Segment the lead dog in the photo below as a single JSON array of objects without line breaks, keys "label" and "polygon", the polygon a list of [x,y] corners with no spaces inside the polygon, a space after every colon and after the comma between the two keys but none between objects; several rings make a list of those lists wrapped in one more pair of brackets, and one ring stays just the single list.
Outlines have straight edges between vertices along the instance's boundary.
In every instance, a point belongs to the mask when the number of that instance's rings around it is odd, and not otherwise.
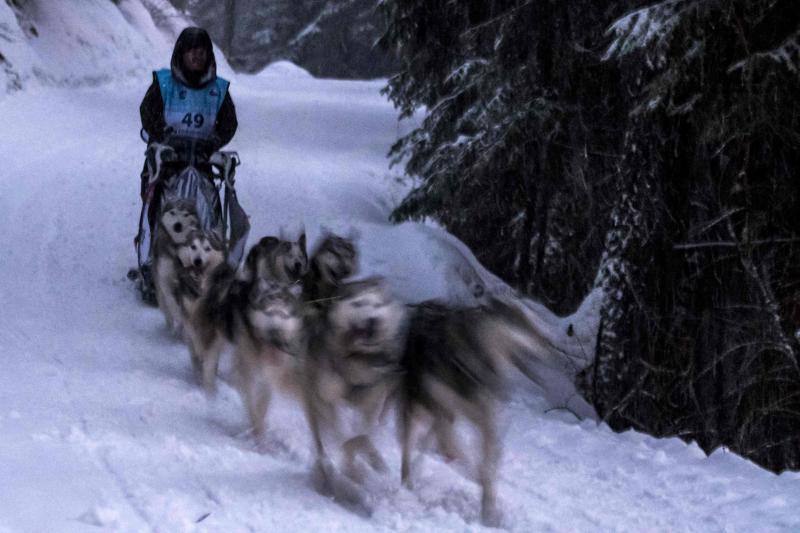
[{"label": "lead dog", "polygon": [[[405,322],[405,307],[395,299],[382,279],[373,278],[341,285],[323,314],[314,314],[311,319],[309,345],[304,374],[304,395],[307,415],[317,459],[316,467],[324,492],[336,492],[333,466],[326,452],[325,441],[333,438],[345,456],[345,472],[354,473],[358,457],[363,456],[371,468],[379,471],[386,470],[384,460],[372,442],[371,436],[381,413],[400,380],[400,361],[403,351],[403,330]],[[346,406],[351,407],[356,417],[355,434],[340,439],[339,411]],[[360,507],[364,504],[361,497],[352,494],[343,498]]]}]

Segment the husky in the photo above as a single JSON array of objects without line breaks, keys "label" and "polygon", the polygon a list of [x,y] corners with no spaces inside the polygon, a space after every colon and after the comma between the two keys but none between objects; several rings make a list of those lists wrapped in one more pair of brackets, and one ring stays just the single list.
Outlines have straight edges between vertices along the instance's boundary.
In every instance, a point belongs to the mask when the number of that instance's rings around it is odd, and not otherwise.
[{"label": "husky", "polygon": [[308,271],[303,281],[303,299],[316,309],[322,311],[330,303],[342,281],[356,274],[358,269],[358,258],[355,246],[350,239],[328,233],[314,252],[311,257]]},{"label": "husky", "polygon": [[195,208],[192,203],[186,201],[178,200],[166,204],[159,219],[153,243],[153,263],[154,283],[158,305],[164,315],[168,329],[174,334],[180,336],[181,332],[181,312],[180,305],[175,294],[179,284],[179,274],[184,265],[178,255],[178,248],[187,242],[188,235],[199,227],[199,220]]},{"label": "husky", "polygon": [[198,379],[208,396],[213,396],[216,391],[216,376],[221,352],[234,339],[234,315],[241,307],[253,282],[246,282],[238,279],[236,270],[224,261],[208,274],[206,288],[191,307],[186,321],[187,327],[187,342],[190,352],[192,367]]},{"label": "husky", "polygon": [[247,298],[239,300],[244,304],[235,310],[234,327],[230,339],[235,346],[234,356],[238,375],[238,388],[250,421],[253,433],[257,441],[262,441],[265,436],[267,412],[273,391],[280,388],[299,396],[299,375],[304,345],[303,313],[298,291],[291,287],[258,279],[247,293]]},{"label": "husky", "polygon": [[212,397],[216,391],[216,378],[221,352],[228,346],[233,346],[240,385],[239,390],[251,421],[255,436],[260,439],[264,434],[264,420],[272,389],[281,383],[291,389],[305,345],[303,338],[303,310],[299,293],[300,287],[261,279],[242,281],[234,268],[223,262],[208,275],[207,286],[193,306],[187,320],[192,366],[207,394]]},{"label": "husky", "polygon": [[[306,412],[317,459],[315,469],[321,484],[318,489],[323,492],[337,492],[332,464],[325,450],[324,441],[327,435],[337,437],[341,434],[338,422],[340,408],[349,406],[356,417],[355,436],[346,439],[341,445],[345,460],[345,472],[353,478],[356,474],[356,460],[362,455],[372,469],[379,472],[386,471],[386,464],[370,438],[387,403],[399,383],[406,308],[395,299],[381,277],[342,284],[337,290],[334,299],[323,314],[311,314],[310,336],[304,374],[304,392]],[[362,508],[366,504],[360,496],[352,494],[344,496],[346,501]]]},{"label": "husky", "polygon": [[475,458],[478,465],[478,481],[482,489],[481,517],[484,524],[494,526],[501,522],[496,500],[495,478],[501,450],[497,426],[498,411],[506,389],[508,372],[522,363],[523,359],[546,343],[540,331],[533,326],[516,304],[491,297],[482,307],[454,308],[432,300],[412,306],[402,363],[403,381],[400,389],[399,428],[402,451],[401,478],[404,485],[411,486],[412,451],[420,440],[416,431],[424,422],[428,422],[442,452],[449,459],[465,458],[457,444],[453,427],[456,418],[461,417],[474,424],[480,435],[479,457]]},{"label": "husky", "polygon": [[298,282],[307,269],[306,241],[304,232],[296,241],[281,240],[276,237],[263,237],[249,252],[240,273],[223,263],[209,275],[208,289],[197,303],[189,318],[191,329],[189,342],[192,364],[207,394],[212,397],[216,391],[216,376],[220,355],[226,345],[237,342],[238,324],[244,323],[243,315],[251,293],[261,287],[259,282],[285,284]]},{"label": "husky", "polygon": [[[186,328],[192,328],[189,318],[193,315],[201,297],[208,291],[211,279],[211,273],[226,260],[225,248],[217,232],[194,229],[187,236],[185,242],[177,247],[177,257],[183,267],[178,274],[178,285],[176,289],[176,299],[180,305],[182,322]],[[192,336],[189,332],[185,330],[187,343]]]},{"label": "husky", "polygon": [[307,271],[308,265],[308,258],[306,250],[306,241],[305,232],[295,241],[290,241],[271,236],[264,237],[250,249],[244,263],[242,277],[246,282],[255,279],[261,279],[283,283],[294,283],[300,281]]}]

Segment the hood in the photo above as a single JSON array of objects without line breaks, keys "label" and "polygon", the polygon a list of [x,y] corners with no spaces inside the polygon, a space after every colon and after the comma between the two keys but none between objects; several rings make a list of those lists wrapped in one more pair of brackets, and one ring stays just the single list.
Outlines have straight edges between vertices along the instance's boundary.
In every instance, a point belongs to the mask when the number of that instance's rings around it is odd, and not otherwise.
[{"label": "hood", "polygon": [[[216,78],[216,64],[212,42],[209,35],[204,29],[197,27],[187,27],[182,31],[177,40],[174,48],[170,65],[172,74],[175,79],[181,83],[193,88],[200,88]],[[205,48],[208,54],[208,62],[205,69],[200,75],[184,71],[182,60],[182,56],[185,51],[195,47],[201,47]]]}]

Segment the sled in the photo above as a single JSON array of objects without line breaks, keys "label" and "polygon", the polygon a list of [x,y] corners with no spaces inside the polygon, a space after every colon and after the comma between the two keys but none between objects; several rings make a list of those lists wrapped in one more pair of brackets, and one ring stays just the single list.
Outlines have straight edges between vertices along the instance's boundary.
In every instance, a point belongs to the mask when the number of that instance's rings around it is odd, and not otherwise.
[{"label": "sled", "polygon": [[[137,257],[137,268],[130,271],[127,277],[136,281],[143,300],[152,304],[156,304],[151,271],[151,244],[153,239],[148,222],[148,213],[152,204],[157,201],[160,207],[171,201],[181,199],[194,202],[202,230],[216,232],[224,243],[228,264],[236,270],[241,262],[250,228],[248,216],[239,203],[235,188],[235,172],[240,163],[238,153],[233,151],[217,151],[207,157],[199,156],[195,140],[171,139],[169,144],[150,143],[146,152],[146,164],[148,180],[140,214],[137,234],[134,240]],[[169,172],[168,168],[178,168],[177,172]],[[155,197],[160,190],[160,198]],[[210,169],[210,173],[201,169]]]}]

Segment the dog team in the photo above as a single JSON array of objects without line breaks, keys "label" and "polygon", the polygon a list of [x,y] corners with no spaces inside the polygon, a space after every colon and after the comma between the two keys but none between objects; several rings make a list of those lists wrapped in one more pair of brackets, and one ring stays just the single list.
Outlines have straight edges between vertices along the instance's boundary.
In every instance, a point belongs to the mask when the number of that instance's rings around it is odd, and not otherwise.
[{"label": "dog team", "polygon": [[[412,454],[430,440],[447,459],[465,458],[453,426],[460,417],[478,429],[478,480],[481,490],[481,519],[489,526],[500,522],[495,485],[501,449],[497,420],[509,370],[527,356],[539,357],[547,341],[515,301],[490,297],[480,306],[460,307],[434,301],[412,304],[400,302],[382,277],[358,278],[358,255],[353,240],[328,233],[309,255],[304,234],[294,241],[268,236],[252,246],[239,270],[228,265],[223,242],[215,233],[202,231],[192,203],[178,200],[164,206],[154,238],[154,278],[158,303],[170,330],[186,342],[197,379],[209,396],[215,393],[220,354],[228,347],[232,348],[239,392],[256,440],[266,437],[267,417],[272,395],[279,391],[297,397],[308,422],[316,458],[315,474],[319,490],[369,514],[369,507],[358,487],[358,467],[384,472],[388,469],[373,439],[387,412],[396,412],[402,453],[401,476],[404,485],[411,486]],[[344,434],[340,420],[345,409],[356,418],[352,434]],[[345,476],[339,476],[327,450],[334,446]]]}]

